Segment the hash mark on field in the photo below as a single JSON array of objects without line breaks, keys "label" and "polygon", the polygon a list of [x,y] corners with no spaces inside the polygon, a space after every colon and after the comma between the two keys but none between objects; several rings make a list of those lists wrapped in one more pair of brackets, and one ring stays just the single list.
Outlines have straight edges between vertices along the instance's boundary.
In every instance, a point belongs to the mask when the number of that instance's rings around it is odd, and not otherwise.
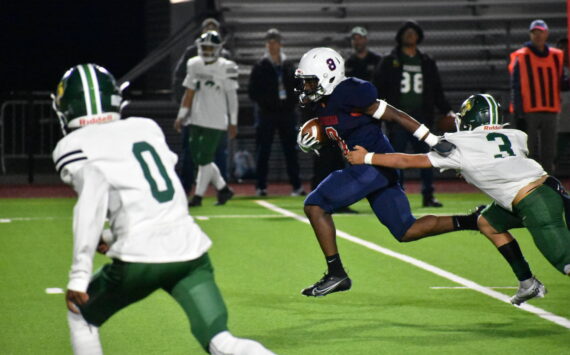
[{"label": "hash mark on field", "polygon": [[[380,253],[400,260],[430,272],[473,290],[479,292],[503,302],[510,304],[510,297],[504,294],[478,284],[472,281],[407,255],[396,252],[352,235],[337,229],[337,236],[341,238]],[[570,329],[570,319],[559,316],[537,307],[525,303],[518,307],[522,310],[532,313],[544,319],[552,322],[565,328]],[[303,223],[310,224],[308,219],[282,208],[265,201],[259,200],[255,200],[256,203],[270,210],[292,218]]]}]

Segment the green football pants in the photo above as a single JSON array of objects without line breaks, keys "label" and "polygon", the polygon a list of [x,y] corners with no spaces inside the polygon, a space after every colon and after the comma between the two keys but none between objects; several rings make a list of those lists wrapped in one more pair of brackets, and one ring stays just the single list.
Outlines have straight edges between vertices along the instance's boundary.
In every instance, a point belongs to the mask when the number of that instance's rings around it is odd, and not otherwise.
[{"label": "green football pants", "polygon": [[527,227],[532,236],[535,244],[548,261],[563,274],[565,265],[570,265],[570,232],[567,227],[564,218],[563,202],[561,196],[550,187],[542,185],[523,199],[513,208],[513,212],[508,211],[499,206],[494,202],[481,213],[498,232],[504,232],[513,228]]},{"label": "green football pants", "polygon": [[225,131],[221,130],[192,125],[190,129],[189,142],[189,147],[193,162],[198,165],[206,165],[214,161],[215,154],[219,144],[219,142]]},{"label": "green football pants", "polygon": [[169,293],[181,306],[189,319],[192,333],[206,351],[213,336],[227,329],[227,310],[220,292],[214,280],[213,271],[208,255],[205,254],[198,259],[184,262],[160,263],[131,263],[114,260],[112,264],[105,265],[94,276],[88,287],[89,301],[80,308],[83,316],[90,324],[100,326],[116,312],[144,298],[159,288]]}]

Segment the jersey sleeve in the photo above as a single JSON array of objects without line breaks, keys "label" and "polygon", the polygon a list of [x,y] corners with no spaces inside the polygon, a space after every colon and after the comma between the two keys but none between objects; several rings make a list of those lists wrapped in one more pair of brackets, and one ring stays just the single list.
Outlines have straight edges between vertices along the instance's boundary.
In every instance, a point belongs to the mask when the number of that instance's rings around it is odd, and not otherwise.
[{"label": "jersey sleeve", "polygon": [[231,61],[228,60],[224,67],[224,77],[225,75],[224,85],[225,91],[229,91],[236,90],[239,88],[238,79],[238,66],[235,62]]},{"label": "jersey sleeve", "polygon": [[64,183],[72,185],[73,177],[83,166],[87,161],[87,155],[83,150],[79,141],[74,135],[68,135],[59,141],[52,155],[56,170]]},{"label": "jersey sleeve", "polygon": [[369,82],[364,81],[360,82],[350,90],[350,94],[347,98],[347,104],[352,107],[363,108],[367,107],[373,104],[377,100],[378,96],[377,90],[374,85]]},{"label": "jersey sleeve", "polygon": [[78,200],[74,208],[73,221],[73,227],[74,241],[72,265],[69,277],[68,289],[80,292],[86,292],[91,276],[93,264],[93,259],[100,237],[102,233],[107,212],[109,200],[109,185],[104,176],[93,164],[85,164],[83,168],[72,176],[72,183],[78,193]]},{"label": "jersey sleeve", "polygon": [[[451,153],[451,154],[445,157],[434,151],[430,151],[427,155],[433,167],[438,168],[442,171],[451,169],[456,170],[461,170],[462,166],[462,155],[460,149],[456,147]],[[455,144],[452,140],[456,140],[450,137],[448,133],[446,133],[443,138],[448,140]],[[458,143],[456,146],[459,147]]]},{"label": "jersey sleeve", "polygon": [[187,65],[187,69],[186,76],[181,84],[186,88],[194,90],[196,86],[196,82],[195,67],[197,63],[197,61],[193,59],[197,57],[193,57],[188,60]]}]

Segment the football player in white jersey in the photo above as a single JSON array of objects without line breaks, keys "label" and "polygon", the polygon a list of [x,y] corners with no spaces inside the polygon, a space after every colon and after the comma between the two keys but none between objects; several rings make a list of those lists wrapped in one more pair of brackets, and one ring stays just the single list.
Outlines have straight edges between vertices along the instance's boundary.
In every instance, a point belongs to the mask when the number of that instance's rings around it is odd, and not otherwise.
[{"label": "football player in white jersey", "polygon": [[222,39],[216,31],[208,31],[200,36],[196,41],[199,55],[188,60],[187,65],[187,75],[183,83],[186,88],[174,127],[179,133],[184,125],[190,124],[189,146],[193,161],[198,167],[195,192],[189,206],[200,206],[208,186],[211,182],[218,191],[217,196],[217,205],[223,205],[233,196],[233,192],[227,185],[214,161],[215,153],[224,131],[228,130],[228,135],[231,140],[237,135],[237,123],[238,105],[237,94],[238,84],[237,80],[238,72],[237,65],[232,61],[219,56],[222,48]]},{"label": "football player in white jersey", "polygon": [[490,239],[511,265],[520,282],[520,288],[510,301],[517,305],[533,297],[542,297],[546,291],[543,285],[532,275],[516,241],[508,231],[513,228],[527,227],[536,245],[548,261],[563,274],[570,275],[570,233],[564,220],[564,215],[570,213],[570,200],[561,184],[554,177],[549,177],[540,164],[528,157],[527,135],[519,130],[505,128],[500,106],[491,95],[477,94],[469,97],[462,105],[456,120],[457,132],[446,133],[443,138],[457,147],[447,157],[432,151],[426,154],[376,154],[367,152],[364,148],[357,146],[349,154],[347,158],[351,164],[371,164],[402,169],[411,168],[428,168],[453,169],[462,175],[467,182],[477,187],[494,200],[482,213],[478,220],[478,226],[481,232]]},{"label": "football player in white jersey", "polygon": [[[101,354],[102,350],[97,329],[118,311],[144,298],[159,288],[165,290],[181,305],[190,321],[192,333],[206,351],[212,354],[273,354],[258,342],[234,337],[227,329],[227,310],[213,276],[213,270],[207,252],[211,245],[210,240],[188,213],[186,195],[175,172],[176,155],[170,151],[160,127],[151,119],[135,117],[120,119],[122,96],[113,76],[104,68],[90,63],[73,67],[66,72],[58,85],[53,105],[65,133],[53,152],[55,166],[63,181],[73,186],[78,195],[73,217],[74,248],[70,277],[66,294],[69,324],[74,354]],[[99,245],[113,261],[92,276],[93,256]],[[102,234],[106,217],[109,221],[110,233]]]}]

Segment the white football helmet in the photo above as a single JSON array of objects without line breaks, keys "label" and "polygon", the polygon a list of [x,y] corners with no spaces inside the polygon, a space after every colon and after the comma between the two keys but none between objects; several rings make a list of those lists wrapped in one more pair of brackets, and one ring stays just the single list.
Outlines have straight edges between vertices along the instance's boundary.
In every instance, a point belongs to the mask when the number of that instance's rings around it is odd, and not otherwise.
[{"label": "white football helmet", "polygon": [[214,31],[209,31],[204,33],[195,41],[198,51],[199,56],[203,59],[205,63],[209,64],[215,62],[220,56],[222,48],[223,43],[221,37],[218,32]]},{"label": "white football helmet", "polygon": [[[295,73],[296,77],[303,80],[303,87],[302,92],[299,98],[301,102],[311,101],[315,102],[320,100],[324,96],[330,95],[338,84],[345,79],[345,69],[344,60],[341,55],[331,48],[321,47],[312,49],[304,54],[301,59],[298,67]],[[305,89],[304,83],[308,80],[316,80],[316,86],[309,90]]]}]

